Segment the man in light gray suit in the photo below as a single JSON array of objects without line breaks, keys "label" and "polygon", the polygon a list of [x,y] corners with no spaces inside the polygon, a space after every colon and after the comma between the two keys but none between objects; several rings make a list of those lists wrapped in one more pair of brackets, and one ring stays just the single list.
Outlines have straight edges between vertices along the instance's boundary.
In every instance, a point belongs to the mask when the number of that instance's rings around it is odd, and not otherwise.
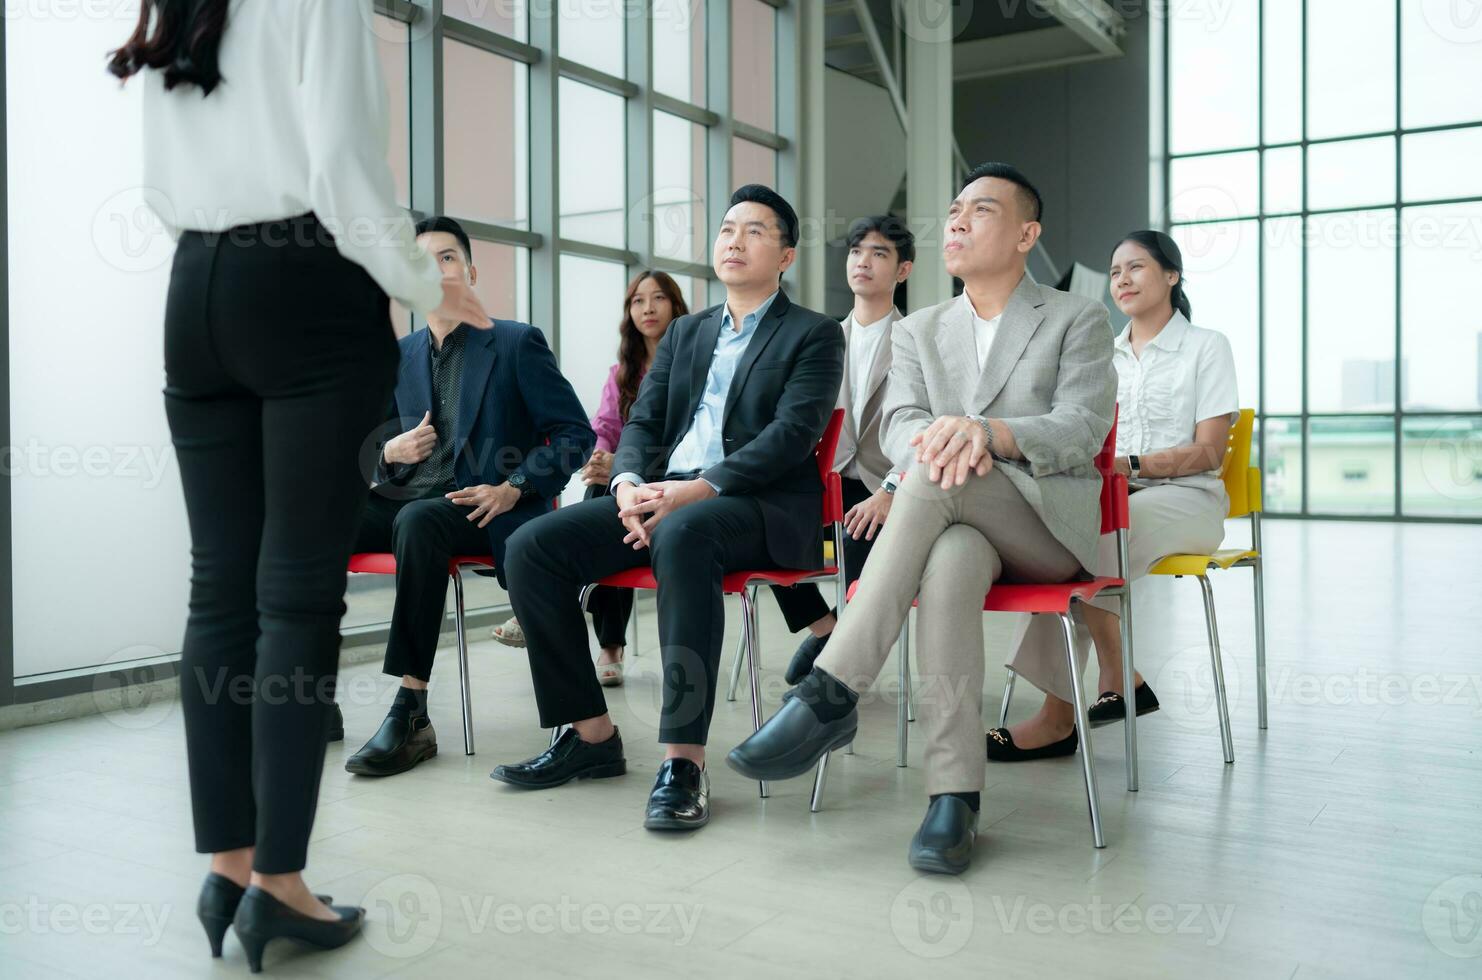
[{"label": "man in light gray suit", "polygon": [[[908,279],[915,256],[914,236],[902,220],[890,214],[861,218],[849,228],[846,276],[855,301],[850,315],[842,321],[846,342],[846,365],[838,404],[844,411],[844,420],[833,468],[840,473],[846,536],[844,547],[846,582],[852,585],[866,562],[879,529],[883,526],[905,467],[893,463],[882,448],[880,436],[891,355],[890,331],[902,315],[893,302],[897,287]],[[772,588],[790,632],[810,630],[792,658],[785,675],[788,684],[797,684],[811,670],[837,623],[836,611],[825,601],[816,584]]]},{"label": "man in light gray suit", "polygon": [[995,581],[1061,582],[1085,576],[1095,562],[1099,535],[1099,480],[1093,461],[1112,425],[1116,393],[1110,320],[1103,304],[1036,285],[1026,274],[1026,260],[1040,233],[1041,197],[1023,175],[1006,164],[989,163],[972,170],[946,216],[944,253],[947,270],[966,284],[962,296],[903,318],[893,330],[893,361],[884,410],[884,449],[891,458],[915,457],[869,563],[826,651],[772,719],[731,753],[727,762],[750,778],[776,780],[808,772],[824,753],[852,742],[857,728],[856,701],[882,668],[913,600],[920,597],[916,652],[922,677],[918,709],[926,738],[927,815],[911,843],[908,860],[917,870],[960,874],[970,863],[986,763],[981,713],[984,674],[982,601]]}]

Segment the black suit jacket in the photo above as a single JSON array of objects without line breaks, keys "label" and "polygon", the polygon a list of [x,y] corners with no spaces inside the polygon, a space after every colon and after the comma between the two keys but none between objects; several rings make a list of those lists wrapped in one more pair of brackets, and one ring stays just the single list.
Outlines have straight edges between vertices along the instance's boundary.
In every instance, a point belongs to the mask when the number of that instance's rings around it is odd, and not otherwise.
[{"label": "black suit jacket", "polygon": [[[722,424],[724,459],[701,475],[727,495],[749,495],[759,500],[764,518],[768,552],[779,567],[811,570],[822,566],[821,504],[823,491],[813,453],[837,401],[844,370],[845,343],[841,325],[831,318],[791,303],[785,293],[779,292],[740,360],[727,397]],[[690,427],[705,387],[724,312],[723,304],[674,320],[661,341],[624,427],[612,467],[614,475],[632,471],[650,482],[664,478],[672,451]]]}]

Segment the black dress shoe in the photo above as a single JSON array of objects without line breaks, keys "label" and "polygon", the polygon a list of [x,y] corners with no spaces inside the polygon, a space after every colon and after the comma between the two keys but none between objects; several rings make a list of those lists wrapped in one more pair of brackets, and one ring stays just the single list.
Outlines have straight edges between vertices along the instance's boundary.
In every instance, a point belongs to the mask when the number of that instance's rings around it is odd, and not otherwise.
[{"label": "black dress shoe", "polygon": [[909,864],[918,871],[945,874],[960,874],[969,867],[977,831],[978,815],[966,802],[954,796],[942,795],[933,800],[923,821],[911,841],[908,853]]},{"label": "black dress shoe", "polygon": [[236,911],[233,924],[247,956],[251,973],[261,972],[263,950],[269,941],[276,938],[290,938],[321,949],[331,949],[343,946],[359,933],[366,913],[363,908],[346,906],[330,906],[340,917],[333,921],[319,919],[299,913],[257,886],[247,888]]},{"label": "black dress shoe", "polygon": [[987,733],[986,740],[988,760],[996,762],[1018,762],[1074,755],[1078,744],[1077,732],[1073,729],[1067,738],[1046,745],[1030,749],[1021,748],[1014,743],[1012,736],[1007,728],[996,728]]},{"label": "black dress shoe", "polygon": [[756,732],[732,750],[726,760],[730,767],[750,778],[760,780],[780,780],[807,773],[827,752],[843,747],[854,740],[858,723],[858,708],[851,707],[846,715],[833,721],[821,722],[811,707],[789,692],[781,708]]},{"label": "black dress shoe", "polygon": [[648,800],[644,825],[649,830],[692,830],[700,828],[708,822],[710,814],[708,803],[709,789],[708,774],[703,767],[687,759],[666,759],[660,767]]},{"label": "black dress shoe", "polygon": [[574,779],[621,777],[627,771],[620,734],[616,728],[613,735],[601,743],[589,743],[582,740],[575,729],[567,729],[544,753],[520,763],[497,766],[490,775],[494,779],[524,789],[544,789],[562,785]]},{"label": "black dress shoe", "polygon": [[345,763],[346,770],[355,774],[370,776],[387,776],[407,771],[437,754],[436,735],[428,715],[408,716],[393,714],[386,717],[375,735]]},{"label": "black dress shoe", "polygon": [[[1089,723],[1093,728],[1125,720],[1125,702],[1122,695],[1110,691],[1102,693],[1088,710]],[[1139,717],[1159,710],[1160,705],[1157,698],[1145,682],[1135,687],[1134,698],[1136,713]]]},{"label": "black dress shoe", "polygon": [[338,703],[333,703],[329,714],[326,739],[329,743],[343,741],[345,735],[343,713]]},{"label": "black dress shoe", "polygon": [[[224,934],[230,925],[246,889],[225,876],[211,871],[207,876],[198,899],[197,915],[207,934],[213,958],[221,957]],[[315,895],[325,905],[332,905],[332,898],[327,895]]]},{"label": "black dress shoe", "polygon": [[821,637],[810,634],[798,647],[787,667],[784,677],[789,685],[797,685],[812,671],[814,664],[825,648],[831,634]]}]

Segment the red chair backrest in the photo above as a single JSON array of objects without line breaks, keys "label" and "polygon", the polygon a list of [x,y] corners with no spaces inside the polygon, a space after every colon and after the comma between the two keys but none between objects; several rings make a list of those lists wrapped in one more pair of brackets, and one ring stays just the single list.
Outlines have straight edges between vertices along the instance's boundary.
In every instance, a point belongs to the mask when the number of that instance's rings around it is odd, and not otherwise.
[{"label": "red chair backrest", "polygon": [[844,417],[844,410],[836,407],[815,450],[815,460],[824,489],[822,523],[828,525],[843,521],[842,491],[841,477],[833,468]]},{"label": "red chair backrest", "polygon": [[1101,533],[1106,534],[1128,528],[1129,524],[1128,503],[1128,486],[1126,477],[1114,471],[1119,406],[1114,411],[1113,423],[1102,447],[1095,458],[1095,465],[1103,480],[1100,500],[1101,508]]}]

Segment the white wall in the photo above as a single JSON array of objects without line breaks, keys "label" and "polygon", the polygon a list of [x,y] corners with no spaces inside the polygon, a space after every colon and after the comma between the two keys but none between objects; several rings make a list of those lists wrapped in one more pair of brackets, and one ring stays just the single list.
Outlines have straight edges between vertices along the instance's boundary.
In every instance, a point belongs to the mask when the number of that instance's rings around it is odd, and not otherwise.
[{"label": "white wall", "polygon": [[189,542],[179,481],[163,412],[162,313],[173,243],[148,220],[140,185],[140,93],[136,84],[123,89],[104,70],[105,53],[128,36],[138,4],[28,4],[6,23],[11,451],[4,460],[12,487],[15,673],[18,678],[179,651],[188,594]]}]

